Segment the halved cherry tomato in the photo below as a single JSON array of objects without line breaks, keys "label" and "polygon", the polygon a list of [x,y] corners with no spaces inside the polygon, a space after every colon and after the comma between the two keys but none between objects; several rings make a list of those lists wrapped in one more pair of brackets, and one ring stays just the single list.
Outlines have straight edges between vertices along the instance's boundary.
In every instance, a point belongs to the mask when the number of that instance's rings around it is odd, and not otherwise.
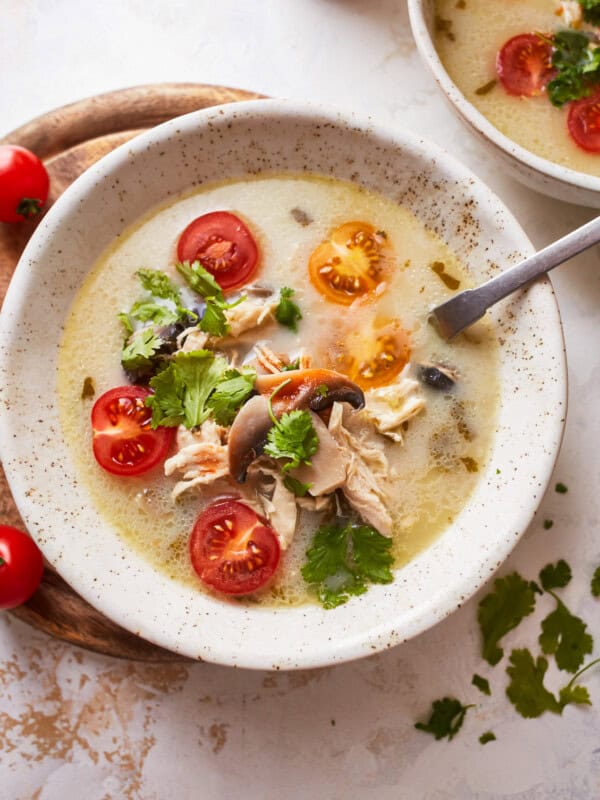
[{"label": "halved cherry tomato", "polygon": [[213,503],[201,513],[194,526],[190,541],[190,554],[193,567],[203,582],[215,589],[226,594],[237,595],[251,593],[264,586],[274,574],[280,560],[280,547],[276,534],[268,522],[243,503],[232,499],[225,499]]},{"label": "halved cherry tomato", "polygon": [[151,427],[152,410],[145,405],[145,399],[152,393],[143,387],[133,386],[122,386],[111,389],[98,398],[92,409],[93,447],[94,456],[101,467],[111,473],[123,476],[135,476],[145,473],[164,460],[173,441],[175,428],[158,427],[155,431]]},{"label": "halved cherry tomato", "polygon": [[410,342],[407,334],[395,320],[387,323],[374,324],[370,330],[366,330],[362,327],[358,330],[351,331],[331,349],[331,359],[333,367],[347,376],[365,390],[386,385],[394,380],[408,362],[410,355]]},{"label": "halved cherry tomato", "polygon": [[384,250],[385,237],[379,233],[369,223],[355,221],[343,224],[334,230],[328,239],[319,245],[312,253],[309,260],[309,272],[311,280],[316,289],[327,299],[339,304],[349,305],[357,299],[366,295],[374,290],[383,278],[385,261]]},{"label": "halved cherry tomato", "polygon": [[0,609],[13,608],[25,602],[36,590],[40,584],[44,568],[41,552],[33,540],[25,533],[12,527],[0,525]]},{"label": "halved cherry tomato", "polygon": [[579,147],[587,151],[596,153],[600,152],[600,92],[596,92],[589,97],[581,99],[570,104],[567,122],[569,133]]},{"label": "halved cherry tomato", "polygon": [[508,40],[498,52],[496,66],[498,77],[507,93],[517,96],[532,96],[539,95],[547,83],[553,78],[554,68],[552,64],[552,46],[538,35],[532,33],[518,35]]},{"label": "halved cherry tomato", "polygon": [[211,273],[223,290],[230,290],[244,285],[254,274],[258,261],[258,248],[250,231],[238,217],[228,212],[210,212],[193,220],[180,236],[177,249],[177,256],[180,261],[200,261],[203,267]]},{"label": "halved cherry tomato", "polygon": [[11,223],[19,222],[34,216],[40,211],[47,199],[49,188],[49,176],[43,164],[37,156],[25,148],[14,145],[1,145],[0,150],[0,221]]}]

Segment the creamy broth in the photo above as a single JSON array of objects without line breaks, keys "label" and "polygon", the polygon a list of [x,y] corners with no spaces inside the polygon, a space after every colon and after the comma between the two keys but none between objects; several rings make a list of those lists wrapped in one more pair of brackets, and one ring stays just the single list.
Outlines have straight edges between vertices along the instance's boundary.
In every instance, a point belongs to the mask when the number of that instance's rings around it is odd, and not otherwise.
[{"label": "creamy broth", "polygon": [[503,134],[533,153],[568,168],[600,177],[600,154],[587,153],[574,143],[567,131],[567,105],[557,109],[545,95],[521,98],[509,95],[498,83],[486,94],[477,94],[477,90],[484,87],[496,78],[496,53],[509,38],[523,33],[540,32],[551,34],[567,27],[555,13],[559,4],[554,0],[467,0],[462,4],[457,4],[457,0],[435,0],[436,31],[435,46],[449,75],[467,99]]},{"label": "creamy broth", "polygon": [[[124,335],[116,315],[139,297],[140,287],[134,272],[142,267],[162,269],[178,281],[173,265],[176,238],[192,219],[211,210],[231,210],[249,221],[262,253],[257,280],[275,287],[292,286],[303,315],[297,335],[273,321],[244,335],[247,343],[266,342],[276,352],[288,352],[293,358],[302,347],[314,357],[313,366],[327,366],[329,349],[341,341],[354,348],[367,341],[381,319],[399,319],[412,342],[411,364],[440,363],[451,365],[460,377],[451,394],[421,387],[426,409],[406,424],[402,444],[385,439],[390,468],[397,474],[388,504],[394,521],[393,546],[396,566],[401,566],[427,546],[456,518],[470,496],[488,456],[496,418],[498,348],[492,331],[480,323],[475,334],[449,345],[440,340],[426,320],[428,309],[453,294],[430,265],[443,261],[445,272],[459,280],[461,289],[472,285],[468,274],[450,250],[408,211],[383,197],[347,183],[316,177],[275,176],[213,185],[166,205],[120,236],[118,241],[93,267],[76,298],[67,321],[59,359],[59,390],[63,430],[81,479],[99,512],[133,548],[169,577],[204,590],[191,567],[188,552],[189,533],[198,514],[212,498],[210,488],[186,493],[175,504],[170,496],[175,480],[164,477],[159,469],[138,478],[117,478],[100,469],[92,455],[90,421],[91,400],[82,400],[82,385],[88,375],[94,380],[96,396],[126,382],[119,360]],[[335,227],[349,220],[364,220],[385,231],[396,263],[387,288],[376,302],[346,307],[326,302],[308,280],[307,265],[310,253]],[[284,554],[274,584],[257,599],[272,602],[295,604],[308,599],[300,572],[311,537],[323,516],[302,511],[293,543]],[[291,210],[300,208],[311,221],[298,215]]]}]

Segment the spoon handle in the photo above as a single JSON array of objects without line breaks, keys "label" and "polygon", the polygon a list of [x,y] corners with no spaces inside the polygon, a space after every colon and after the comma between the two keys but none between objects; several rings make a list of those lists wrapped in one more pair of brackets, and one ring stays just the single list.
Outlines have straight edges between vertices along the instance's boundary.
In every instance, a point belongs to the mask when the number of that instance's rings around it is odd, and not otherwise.
[{"label": "spoon handle", "polygon": [[551,244],[525,260],[501,273],[475,289],[464,291],[433,310],[432,315],[442,336],[447,339],[452,338],[482,317],[488,308],[538,277],[585,250],[600,242],[600,216]]}]

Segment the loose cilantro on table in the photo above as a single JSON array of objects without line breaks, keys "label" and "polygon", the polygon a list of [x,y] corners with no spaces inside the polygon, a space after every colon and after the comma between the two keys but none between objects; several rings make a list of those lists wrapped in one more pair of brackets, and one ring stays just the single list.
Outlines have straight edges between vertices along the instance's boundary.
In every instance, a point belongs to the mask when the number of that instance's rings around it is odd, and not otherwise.
[{"label": "loose cilantro on table", "polygon": [[553,527],[554,523],[553,520],[549,519],[545,519],[543,524],[544,530],[549,530]]},{"label": "loose cilantro on table", "polygon": [[491,731],[485,731],[479,738],[479,744],[483,745],[496,740],[495,734]]},{"label": "loose cilantro on table", "polygon": [[312,485],[308,483],[304,483],[289,475],[287,475],[284,480],[284,486],[296,496],[299,497],[305,497]]},{"label": "loose cilantro on table", "polygon": [[561,494],[565,494],[568,492],[568,488],[564,483],[558,482],[555,486],[555,490],[556,492]]},{"label": "loose cilantro on table", "polygon": [[228,367],[227,361],[206,350],[201,350],[188,353],[180,352],[173,357],[166,368],[151,379],[150,386],[155,393],[146,399],[146,405],[152,408],[152,427],[162,426],[173,427],[182,424],[191,429],[203,423],[212,413],[207,399],[220,382]]},{"label": "loose cilantro on table", "polygon": [[256,372],[252,370],[239,371],[235,369],[229,369],[223,374],[222,378],[208,399],[207,406],[211,411],[216,422],[220,425],[227,427],[232,423],[239,409],[253,393],[256,379]]},{"label": "loose cilantro on table", "polygon": [[563,588],[567,586],[571,579],[572,575],[570,567],[565,561],[561,559],[555,564],[548,564],[539,573],[540,582],[544,590],[549,592],[557,588]]},{"label": "loose cilantro on table", "polygon": [[461,728],[468,710],[473,705],[464,705],[458,700],[454,698],[446,697],[432,702],[432,711],[429,719],[427,723],[417,722],[414,727],[419,730],[433,735],[437,741],[446,738],[451,741]]},{"label": "loose cilantro on table", "polygon": [[583,662],[586,654],[590,654],[593,649],[593,640],[591,635],[586,632],[587,626],[580,618],[572,614],[552,590],[550,593],[556,601],[556,609],[542,621],[542,632],[539,637],[540,646],[545,654],[553,654],[559,668],[568,672],[576,672]]},{"label": "loose cilantro on table", "polygon": [[506,670],[511,680],[506,690],[507,696],[518,712],[525,718],[535,718],[547,711],[557,714],[562,714],[563,709],[570,704],[582,704],[591,705],[589,694],[585,687],[574,685],[574,681],[586,670],[598,661],[592,662],[574,676],[570,682],[560,689],[558,700],[544,685],[544,677],[548,667],[548,661],[541,655],[535,660],[528,649],[518,649],[512,651],[509,661],[510,665]]},{"label": "loose cilantro on table", "polygon": [[289,328],[295,332],[299,329],[297,323],[302,318],[302,314],[298,305],[291,299],[296,291],[288,287],[282,287],[280,291],[280,299],[275,311],[275,318],[280,324]]},{"label": "loose cilantro on table", "polygon": [[276,394],[288,384],[291,379],[287,379],[273,393],[269,400],[269,414],[273,425],[268,434],[264,452],[275,459],[285,459],[286,463],[282,467],[282,472],[287,472],[303,464],[311,465],[310,458],[317,452],[319,441],[310,413],[305,410],[295,410],[283,413],[279,419],[273,414],[272,401]]},{"label": "loose cilantro on table", "polygon": [[600,597],[600,566],[595,569],[590,586],[591,592],[594,597]]},{"label": "loose cilantro on table", "polygon": [[491,695],[491,691],[489,681],[478,674],[474,674],[471,681],[472,685],[476,686],[482,693],[487,695]]},{"label": "loose cilantro on table", "polygon": [[393,579],[391,568],[393,561],[391,550],[392,541],[378,533],[375,529],[367,525],[356,526],[350,525],[323,525],[316,531],[311,546],[306,552],[307,560],[301,571],[305,581],[316,589],[319,599],[325,608],[330,609],[345,603],[351,596],[365,593],[368,583],[390,583]]},{"label": "loose cilantro on table", "polygon": [[498,645],[501,638],[507,633],[513,629],[527,616],[533,612],[535,604],[535,592],[531,584],[515,572],[503,578],[499,578],[494,581],[494,590],[480,601],[478,612],[478,620],[483,639],[482,657],[492,665],[498,664],[504,652]]}]

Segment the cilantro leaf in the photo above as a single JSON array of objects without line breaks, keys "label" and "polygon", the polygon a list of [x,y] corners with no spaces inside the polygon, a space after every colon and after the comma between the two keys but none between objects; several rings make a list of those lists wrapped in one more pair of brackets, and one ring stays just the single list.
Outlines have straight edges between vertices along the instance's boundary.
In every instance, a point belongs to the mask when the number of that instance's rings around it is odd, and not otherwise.
[{"label": "cilantro leaf", "polygon": [[390,570],[393,560],[390,550],[392,542],[367,525],[358,526],[322,525],[315,533],[311,546],[306,552],[307,560],[301,571],[305,581],[315,586],[319,599],[326,608],[334,608],[346,602],[350,596],[364,593],[367,589],[367,582],[376,583],[388,583],[394,578]]},{"label": "cilantro leaf", "polygon": [[489,696],[491,695],[491,691],[489,681],[478,674],[474,674],[471,681],[472,685],[476,686],[481,692]]},{"label": "cilantro leaf", "polygon": [[155,393],[146,399],[146,404],[153,409],[152,428],[162,425],[170,427],[182,424],[189,428],[197,427],[209,417],[211,410],[207,403],[209,397],[227,370],[227,363],[224,358],[216,357],[211,351],[199,350],[187,353],[181,352],[174,356],[167,368],[151,379],[150,384]]},{"label": "cilantro leaf", "polygon": [[554,713],[561,713],[562,708],[552,693],[545,688],[543,682],[548,666],[548,661],[540,655],[535,662],[532,655],[528,649],[518,649],[512,651],[509,661],[510,665],[506,670],[511,680],[506,690],[507,696],[518,712],[525,718],[535,718],[547,711]]},{"label": "cilantro leaf", "polygon": [[253,369],[241,372],[232,368],[225,373],[207,401],[207,405],[211,410],[215,421],[220,425],[227,427],[232,423],[239,409],[253,393],[256,373]]},{"label": "cilantro leaf", "polygon": [[555,34],[551,41],[553,47],[552,64],[556,70],[556,74],[546,87],[549,98],[554,105],[559,107],[570,101],[584,97],[590,94],[595,84],[600,83],[600,53],[586,33],[570,30],[564,30]]},{"label": "cilantro leaf", "polygon": [[458,732],[462,726],[468,709],[473,705],[464,705],[455,698],[446,697],[432,702],[432,711],[429,719],[427,723],[419,722],[415,724],[415,729],[432,734],[437,741],[445,737],[450,741]]},{"label": "cilantro leaf", "polygon": [[479,744],[483,745],[496,740],[495,734],[491,731],[485,731],[479,738]]},{"label": "cilantro leaf", "polygon": [[185,280],[192,290],[203,297],[214,297],[223,300],[223,293],[221,288],[211,273],[204,268],[198,260],[191,263],[189,261],[175,263],[176,269]]},{"label": "cilantro leaf", "polygon": [[172,324],[178,321],[182,315],[182,311],[177,308],[173,308],[163,304],[158,303],[153,300],[142,300],[135,303],[131,308],[128,315],[130,326],[132,319],[142,322],[152,322],[153,324],[163,326]]},{"label": "cilantro leaf", "polygon": [[125,370],[132,371],[148,367],[151,365],[153,357],[164,343],[162,339],[155,335],[151,328],[146,328],[132,335],[123,348],[121,356],[121,364]]},{"label": "cilantro leaf", "polygon": [[392,539],[383,536],[370,526],[366,525],[351,528],[353,555],[354,562],[361,577],[375,583],[392,583],[393,575],[390,568],[393,563],[393,557],[390,551],[392,546]]},{"label": "cilantro leaf", "polygon": [[230,330],[225,313],[226,304],[215,298],[210,297],[206,299],[206,306],[201,320],[198,327],[204,332],[219,337],[225,336]]},{"label": "cilantro leaf", "polygon": [[297,358],[288,364],[283,366],[282,368],[282,372],[298,370],[300,367],[300,360],[301,359]]},{"label": "cilantro leaf", "polygon": [[310,484],[304,483],[289,475],[284,478],[284,486],[296,496],[299,497],[305,497],[312,485]]},{"label": "cilantro leaf", "polygon": [[494,581],[494,590],[480,601],[478,612],[478,620],[483,639],[482,657],[492,665],[498,664],[504,652],[498,645],[501,638],[507,633],[516,627],[524,618],[533,612],[535,604],[535,595],[531,584],[523,579],[518,573],[513,573],[503,578],[499,578]]},{"label": "cilantro leaf", "polygon": [[282,287],[280,291],[280,299],[275,311],[275,318],[280,324],[289,328],[296,333],[298,329],[297,321],[302,319],[302,314],[297,304],[291,299],[296,291],[288,287]]},{"label": "cilantro leaf", "polygon": [[600,25],[600,0],[579,0],[580,4],[582,7],[584,20],[596,25]]},{"label": "cilantro leaf", "polygon": [[159,270],[141,269],[136,273],[141,283],[143,289],[155,297],[170,300],[177,306],[180,306],[181,302],[180,294],[179,290],[165,273]]},{"label": "cilantro leaf", "polygon": [[594,597],[600,597],[600,565],[594,572],[591,582],[590,586],[591,588],[591,592]]},{"label": "cilantro leaf", "polygon": [[538,717],[546,711],[558,714],[562,714],[563,709],[569,704],[582,704],[591,705],[589,693],[585,687],[573,685],[575,680],[585,671],[597,663],[598,659],[590,663],[576,674],[568,684],[560,689],[558,699],[546,689],[543,682],[548,666],[547,660],[541,656],[535,661],[528,649],[512,650],[510,660],[511,666],[507,667],[507,672],[512,679],[506,691],[507,695],[519,713],[526,718],[533,718]]},{"label": "cilantro leaf", "polygon": [[540,646],[545,654],[554,654],[559,669],[575,673],[583,662],[585,655],[591,653],[593,648],[593,640],[591,635],[586,632],[587,625],[578,617],[572,614],[554,593],[550,592],[556,601],[556,609],[542,621],[542,632],[539,637]]},{"label": "cilantro leaf", "polygon": [[317,452],[319,441],[309,411],[296,409],[290,412],[285,412],[278,420],[273,417],[275,421],[267,436],[267,443],[263,451],[268,455],[277,459],[286,459],[287,463],[281,468],[285,472],[297,467],[302,463],[310,464],[310,458]]},{"label": "cilantro leaf", "polygon": [[561,559],[554,565],[550,563],[543,568],[539,574],[540,581],[544,590],[549,591],[558,588],[563,588],[567,586],[570,581],[572,576],[571,569],[567,563]]}]

